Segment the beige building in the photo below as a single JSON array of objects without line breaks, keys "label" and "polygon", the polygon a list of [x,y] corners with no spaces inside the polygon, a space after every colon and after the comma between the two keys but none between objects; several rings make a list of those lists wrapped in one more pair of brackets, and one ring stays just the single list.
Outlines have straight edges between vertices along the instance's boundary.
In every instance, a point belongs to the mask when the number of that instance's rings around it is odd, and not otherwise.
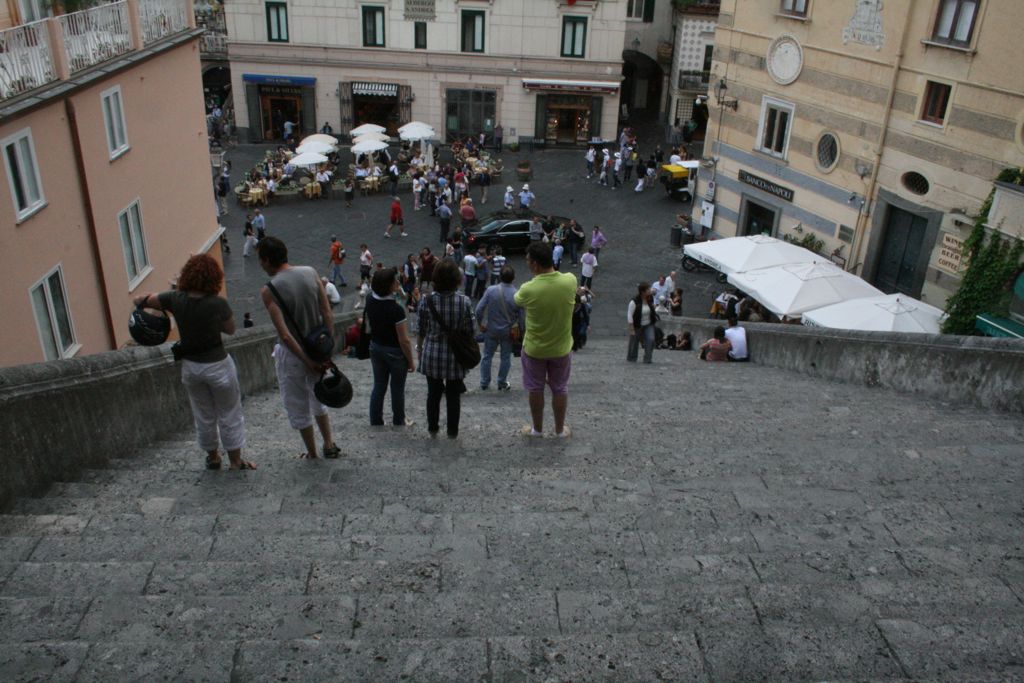
[{"label": "beige building", "polygon": [[696,202],[694,214],[722,236],[767,232],[779,236],[820,240],[819,251],[887,292],[903,292],[941,307],[959,283],[959,247],[1001,169],[1024,165],[1024,72],[1016,66],[1024,4],[1017,0],[723,0],[718,24],[711,83],[711,117],[705,148],[705,177],[715,177],[713,190],[704,184],[699,192],[714,201]]},{"label": "beige building", "polygon": [[505,142],[536,140],[552,144],[581,144],[594,137],[615,138],[620,90],[624,33],[624,2],[537,0],[420,0],[322,3],[311,0],[238,0],[226,4],[228,47],[237,126],[243,139],[268,140],[280,138],[284,122],[291,120],[305,133],[317,130],[327,121],[336,133],[344,134],[364,122],[380,123],[392,130],[411,120],[425,121],[446,138],[486,132],[501,124]]},{"label": "beige building", "polygon": [[220,258],[219,229],[214,208],[200,82],[199,58],[191,4],[186,0],[124,0],[83,11],[21,24],[20,7],[0,17],[0,174],[0,225],[3,235],[0,257],[5,283],[0,299],[5,321],[0,331],[0,364],[9,365],[62,358],[118,348],[129,342],[127,323],[133,295],[166,289],[190,253],[208,252]]}]

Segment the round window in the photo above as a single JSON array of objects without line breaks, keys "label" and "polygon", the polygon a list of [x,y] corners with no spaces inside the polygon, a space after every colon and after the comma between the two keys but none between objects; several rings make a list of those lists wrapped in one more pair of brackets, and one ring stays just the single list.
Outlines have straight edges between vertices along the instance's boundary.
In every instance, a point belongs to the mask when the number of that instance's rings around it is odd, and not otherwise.
[{"label": "round window", "polygon": [[929,182],[922,174],[915,172],[909,172],[903,175],[902,180],[904,187],[911,192],[918,195],[924,195],[928,193],[930,188]]},{"label": "round window", "polygon": [[837,136],[829,132],[825,132],[819,137],[816,148],[816,163],[819,169],[825,172],[828,172],[834,169],[838,161],[839,155],[839,141]]}]

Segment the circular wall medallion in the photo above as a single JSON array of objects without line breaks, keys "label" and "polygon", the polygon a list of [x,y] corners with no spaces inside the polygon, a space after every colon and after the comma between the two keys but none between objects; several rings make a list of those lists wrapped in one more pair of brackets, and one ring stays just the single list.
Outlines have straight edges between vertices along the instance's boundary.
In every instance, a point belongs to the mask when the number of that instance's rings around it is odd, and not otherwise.
[{"label": "circular wall medallion", "polygon": [[799,77],[803,64],[803,55],[802,48],[794,36],[786,34],[778,37],[770,44],[767,54],[766,64],[769,75],[776,82],[781,85],[787,85],[793,82]]}]

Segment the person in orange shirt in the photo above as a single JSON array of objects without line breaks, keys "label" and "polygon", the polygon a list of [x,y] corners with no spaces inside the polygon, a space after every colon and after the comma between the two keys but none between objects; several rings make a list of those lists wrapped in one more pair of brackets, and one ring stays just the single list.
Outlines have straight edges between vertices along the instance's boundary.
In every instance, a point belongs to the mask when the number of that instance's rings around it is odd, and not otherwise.
[{"label": "person in orange shirt", "polygon": [[331,236],[330,264],[330,280],[335,286],[346,287],[347,283],[341,271],[341,267],[345,259],[346,252],[342,244],[336,236]]}]

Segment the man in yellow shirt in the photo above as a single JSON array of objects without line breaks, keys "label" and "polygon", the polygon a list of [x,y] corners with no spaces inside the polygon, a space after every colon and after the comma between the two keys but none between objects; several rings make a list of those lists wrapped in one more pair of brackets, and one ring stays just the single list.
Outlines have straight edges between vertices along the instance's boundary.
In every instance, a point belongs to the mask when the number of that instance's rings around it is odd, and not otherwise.
[{"label": "man in yellow shirt", "polygon": [[524,436],[540,438],[543,434],[544,384],[551,387],[556,437],[568,437],[572,433],[565,421],[568,399],[568,382],[570,377],[572,340],[571,325],[577,282],[574,274],[557,272],[554,268],[551,245],[541,242],[533,242],[527,250],[526,261],[534,277],[520,287],[514,298],[515,304],[526,312],[526,329],[521,357],[524,388],[528,391],[532,425],[523,428]]}]

